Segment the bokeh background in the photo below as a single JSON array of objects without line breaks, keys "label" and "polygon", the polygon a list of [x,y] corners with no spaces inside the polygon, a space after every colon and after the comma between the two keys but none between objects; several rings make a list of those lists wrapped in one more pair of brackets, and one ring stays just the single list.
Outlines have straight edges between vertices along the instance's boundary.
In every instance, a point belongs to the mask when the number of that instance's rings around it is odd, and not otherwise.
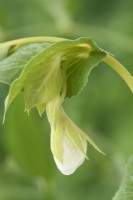
[{"label": "bokeh background", "polygon": [[[133,153],[133,96],[124,81],[110,68],[101,62],[99,66],[94,69],[89,77],[88,84],[79,96],[66,101],[64,105],[66,111],[71,118],[100,145],[106,154],[106,156],[101,155],[88,145],[88,155],[91,159],[85,162],[72,176],[63,176],[56,167],[50,149],[49,141],[50,139],[50,129],[45,114],[41,119],[38,115],[36,110],[32,111],[29,117],[24,112],[24,103],[23,94],[20,94],[14,102],[8,112],[5,124],[2,126],[2,118],[4,107],[4,100],[7,94],[9,87],[0,83],[0,183],[0,200],[82,200],[110,200],[114,195],[122,179],[128,157]],[[66,37],[72,39],[83,36],[89,37],[96,41],[100,47],[114,54],[125,66],[133,75],[133,0],[115,0],[53,0],[0,0],[0,42],[24,37],[37,36],[53,36]]]}]

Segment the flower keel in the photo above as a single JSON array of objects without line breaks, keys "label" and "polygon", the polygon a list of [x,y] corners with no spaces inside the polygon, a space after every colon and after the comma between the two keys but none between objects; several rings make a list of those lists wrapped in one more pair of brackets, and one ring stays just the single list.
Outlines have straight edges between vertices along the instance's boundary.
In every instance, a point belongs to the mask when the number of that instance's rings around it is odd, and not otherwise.
[{"label": "flower keel", "polygon": [[[61,173],[65,175],[69,175],[75,172],[75,171],[84,161],[86,156],[80,151],[76,147],[71,140],[67,135],[66,133],[63,133],[63,139],[62,137],[63,143],[63,153],[62,164],[56,157],[55,155],[54,158],[56,164],[58,168],[61,172]],[[85,153],[86,153],[87,149],[87,142],[84,138],[82,141],[83,148]]]}]

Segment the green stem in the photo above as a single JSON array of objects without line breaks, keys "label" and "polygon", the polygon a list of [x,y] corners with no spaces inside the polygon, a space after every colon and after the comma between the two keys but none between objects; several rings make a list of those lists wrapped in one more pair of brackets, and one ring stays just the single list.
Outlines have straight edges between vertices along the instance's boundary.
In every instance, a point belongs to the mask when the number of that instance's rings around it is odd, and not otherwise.
[{"label": "green stem", "polygon": [[0,43],[0,46],[9,46],[12,45],[10,46],[15,45],[20,45],[29,43],[38,42],[58,42],[62,41],[67,40],[67,39],[55,37],[28,37],[30,38],[25,38],[9,41],[4,43]]},{"label": "green stem", "polygon": [[126,83],[132,92],[133,92],[133,79],[132,75],[128,72],[126,68],[113,57],[109,54],[103,59],[103,61],[113,68],[123,79]]}]

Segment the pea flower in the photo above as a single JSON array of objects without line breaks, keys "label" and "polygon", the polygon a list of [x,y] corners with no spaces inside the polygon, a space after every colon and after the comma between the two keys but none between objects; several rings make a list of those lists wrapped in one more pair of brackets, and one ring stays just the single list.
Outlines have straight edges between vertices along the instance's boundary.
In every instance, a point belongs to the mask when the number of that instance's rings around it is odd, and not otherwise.
[{"label": "pea flower", "polygon": [[32,108],[36,107],[41,116],[46,111],[51,128],[51,149],[56,164],[60,171],[65,175],[70,175],[82,164],[87,156],[87,141],[98,151],[104,154],[88,135],[86,134],[78,127],[72,121],[66,114],[63,109],[62,104],[65,98],[79,94],[87,82],[89,73],[96,66],[101,62],[105,62],[119,74],[127,84],[133,93],[133,77],[111,54],[103,50],[96,45],[95,42],[88,38],[81,38],[74,40],[70,40],[61,38],[41,37],[28,38],[6,42],[7,43],[0,44],[0,81],[11,86],[7,97],[5,101],[5,111],[3,121],[4,122],[6,112],[13,101],[20,92],[23,91],[25,99],[25,110],[29,113]]},{"label": "pea flower", "polygon": [[91,138],[72,122],[65,113],[61,104],[62,104],[62,99],[60,95],[59,95],[46,105],[46,110],[49,122],[51,126],[51,151],[52,151],[55,162],[59,170],[65,175],[69,175],[71,174],[84,162],[85,158],[87,158],[86,154],[87,150],[87,141],[97,150],[102,153],[103,153],[91,139]]}]

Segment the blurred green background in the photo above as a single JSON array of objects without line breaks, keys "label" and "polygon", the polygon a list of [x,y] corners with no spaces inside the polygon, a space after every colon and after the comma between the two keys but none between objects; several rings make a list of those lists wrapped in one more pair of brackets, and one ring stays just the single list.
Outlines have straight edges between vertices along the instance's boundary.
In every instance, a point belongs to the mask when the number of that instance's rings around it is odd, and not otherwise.
[{"label": "blurred green background", "polygon": [[[133,152],[133,97],[130,91],[122,79],[110,68],[101,62],[98,67],[94,69],[89,77],[88,83],[83,92],[78,96],[66,101],[64,105],[66,111],[73,120],[99,144],[106,154],[106,156],[101,155],[93,150],[88,144],[88,155],[91,161],[85,161],[83,165],[71,176],[63,176],[56,167],[50,149],[49,141],[50,139],[50,129],[45,114],[41,119],[38,115],[36,110],[32,111],[29,117],[24,112],[24,101],[22,93],[15,101],[8,112],[6,122],[2,126],[2,118],[4,107],[4,100],[8,91],[8,86],[1,84],[0,87],[0,182],[0,200],[69,200],[107,200],[112,199],[118,187],[123,176],[125,164],[128,158]],[[127,68],[133,74],[133,25],[132,21],[133,17],[133,0],[115,0],[53,0],[0,0],[0,42],[24,37],[35,36],[53,36],[66,37],[71,39],[83,36],[89,37],[93,39],[104,49],[114,54]]]}]

